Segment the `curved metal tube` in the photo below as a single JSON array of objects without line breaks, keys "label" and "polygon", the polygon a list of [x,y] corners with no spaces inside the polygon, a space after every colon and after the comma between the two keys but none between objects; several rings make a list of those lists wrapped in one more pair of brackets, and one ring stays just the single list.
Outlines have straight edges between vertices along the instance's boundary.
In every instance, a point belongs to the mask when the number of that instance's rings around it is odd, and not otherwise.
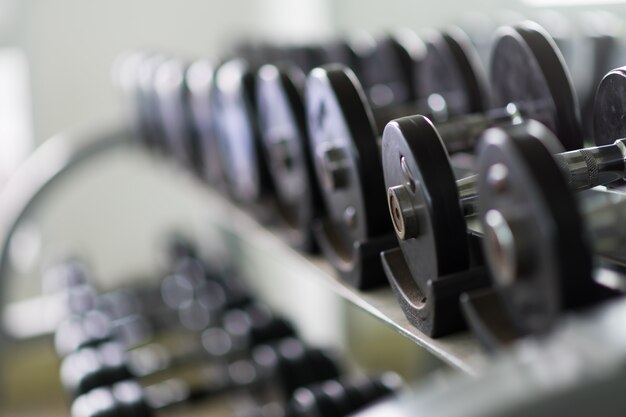
[{"label": "curved metal tube", "polygon": [[[72,169],[94,156],[100,155],[121,145],[126,145],[132,143],[133,135],[130,128],[120,122],[108,123],[104,129],[91,129],[87,131],[78,131],[62,133],[52,137],[37,148],[20,166],[0,192],[0,312],[4,311],[6,303],[6,284],[8,272],[9,254],[11,239],[20,222],[53,185],[65,174],[72,172]],[[3,343],[6,336],[3,331],[0,340],[0,369]]]}]

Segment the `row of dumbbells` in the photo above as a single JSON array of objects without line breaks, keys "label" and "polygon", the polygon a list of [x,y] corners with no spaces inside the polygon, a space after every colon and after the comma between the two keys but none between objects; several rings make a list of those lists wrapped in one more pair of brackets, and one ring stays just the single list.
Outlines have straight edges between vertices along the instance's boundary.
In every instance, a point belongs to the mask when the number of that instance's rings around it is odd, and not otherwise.
[{"label": "row of dumbbells", "polygon": [[159,410],[186,406],[228,395],[232,398],[236,415],[244,416],[343,416],[354,413],[400,389],[400,378],[390,373],[372,377],[343,375],[340,364],[333,353],[305,346],[289,322],[275,315],[248,293],[234,275],[220,276],[189,250],[185,250],[186,255],[176,260],[160,286],[98,294],[88,280],[86,268],[78,262],[65,262],[51,269],[46,280],[66,302],[68,316],[55,333],[55,348],[61,360],[60,374],[74,417],[152,416]]},{"label": "row of dumbbells", "polygon": [[[322,62],[334,62],[305,72],[289,54],[278,62],[263,65],[238,57],[224,61],[215,71],[205,61],[189,64],[157,54],[134,54],[121,65],[120,79],[133,104],[142,137],[186,165],[264,220],[278,223],[291,243],[308,251],[318,246],[345,281],[361,290],[390,284],[409,321],[434,338],[466,329],[468,322],[488,347],[496,347],[529,334],[549,330],[564,311],[589,306],[614,295],[615,291],[595,283],[592,267],[599,252],[611,267],[618,264],[623,243],[620,227],[622,205],[620,193],[593,190],[595,213],[587,224],[568,193],[622,182],[624,175],[624,98],[626,70],[614,69],[602,79],[594,98],[592,137],[585,136],[569,71],[553,38],[535,22],[498,28],[491,48],[489,77],[484,76],[476,51],[460,28],[431,32],[423,39],[410,32],[371,41],[366,53],[357,53],[347,41],[313,47]],[[496,148],[502,161],[493,164],[487,156]],[[518,153],[529,157],[522,170]],[[599,236],[601,243],[592,247],[592,236]],[[583,148],[585,140],[598,146]]]}]

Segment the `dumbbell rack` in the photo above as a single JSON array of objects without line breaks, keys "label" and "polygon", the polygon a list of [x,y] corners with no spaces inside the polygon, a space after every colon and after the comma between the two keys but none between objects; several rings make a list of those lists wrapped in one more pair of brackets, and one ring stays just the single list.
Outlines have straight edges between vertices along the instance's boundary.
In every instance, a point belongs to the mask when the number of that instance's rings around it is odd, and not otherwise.
[{"label": "dumbbell rack", "polygon": [[221,195],[211,190],[206,190],[208,216],[213,223],[212,227],[221,229],[233,239],[244,257],[241,261],[251,270],[263,269],[263,265],[271,263],[272,273],[262,277],[264,286],[274,287],[279,286],[282,279],[297,280],[315,280],[341,297],[392,328],[454,368],[469,374],[474,374],[487,359],[472,334],[466,333],[435,339],[428,337],[409,323],[401,309],[390,287],[384,287],[376,290],[360,291],[340,281],[337,274],[321,256],[303,254],[287,245],[274,228],[263,226],[247,213]]},{"label": "dumbbell rack", "polygon": [[[320,256],[306,255],[290,247],[278,234],[277,229],[262,225],[249,214],[204,184],[191,184],[193,189],[201,189],[206,198],[206,212],[211,228],[229,236],[229,240],[236,246],[241,257],[238,261],[252,271],[266,269],[270,262],[272,273],[262,275],[263,286],[276,288],[282,280],[313,280],[392,328],[452,367],[469,374],[475,374],[487,359],[474,337],[468,333],[436,339],[430,338],[413,327],[405,317],[389,287],[365,292],[357,290],[341,282],[329,264]],[[1,193],[2,201],[12,201],[13,205],[3,204],[0,208],[0,241],[3,259],[0,265],[0,277],[4,278],[7,273],[6,261],[9,241],[19,222],[51,187],[75,166],[118,146],[135,142],[134,136],[125,125],[117,121],[108,122],[102,127],[81,132],[68,133],[52,138],[31,156]],[[184,177],[190,182],[199,182],[190,175],[173,172]],[[0,292],[5,283],[0,280]],[[37,171],[37,179],[32,175]],[[164,163],[164,167],[173,168]]]}]

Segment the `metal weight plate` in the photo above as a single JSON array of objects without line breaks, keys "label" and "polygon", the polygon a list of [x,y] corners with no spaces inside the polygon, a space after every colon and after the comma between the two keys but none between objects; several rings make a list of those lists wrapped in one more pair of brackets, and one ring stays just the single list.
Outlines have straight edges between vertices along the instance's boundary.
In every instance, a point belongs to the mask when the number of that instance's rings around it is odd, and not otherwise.
[{"label": "metal weight plate", "polygon": [[326,64],[340,64],[345,65],[352,69],[358,76],[359,70],[359,64],[357,54],[350,42],[345,40],[334,40],[321,45],[322,61]]},{"label": "metal weight plate", "polygon": [[189,65],[181,59],[172,58],[161,64],[155,75],[155,90],[158,98],[160,113],[165,134],[165,139],[175,159],[184,166],[190,166],[197,169],[199,165],[197,146],[197,133],[193,124],[189,99],[189,91],[185,75]]},{"label": "metal weight plate", "polygon": [[418,101],[437,120],[439,114],[441,120],[466,114],[486,111],[491,106],[486,81],[486,76],[477,52],[464,32],[459,28],[452,27],[445,32],[435,31],[430,31],[422,35],[426,46],[426,52],[423,59],[416,68],[415,79]]},{"label": "metal weight plate", "polygon": [[294,227],[308,228],[313,215],[314,198],[317,195],[309,153],[308,134],[306,130],[303,97],[303,90],[305,78],[303,71],[293,67],[266,65],[259,70],[256,83],[260,137],[263,143],[269,170],[273,180],[277,196],[287,221]]},{"label": "metal weight plate", "polygon": [[186,73],[187,84],[190,92],[190,99],[191,112],[195,128],[198,133],[199,160],[201,160],[202,174],[207,181],[215,184],[220,182],[222,169],[218,152],[211,107],[211,96],[213,88],[213,76],[214,68],[212,63],[207,60],[197,60],[190,65]]},{"label": "metal weight plate", "polygon": [[610,71],[601,81],[596,93],[594,109],[594,119],[593,124],[594,138],[596,145],[603,145],[612,144],[615,140],[626,137],[626,123],[624,123],[624,118],[626,114],[626,67],[622,67]]},{"label": "metal weight plate", "polygon": [[[470,259],[465,219],[461,207],[457,186],[446,149],[436,130],[428,119],[422,116],[412,116],[395,120],[387,125],[383,134],[382,155],[386,188],[405,184],[417,217],[417,233],[412,237],[399,241],[404,257],[412,275],[421,290],[425,292],[429,280],[448,274],[465,270],[469,267]],[[397,206],[390,204],[391,217],[399,216]]]},{"label": "metal weight plate", "polygon": [[500,292],[505,307],[509,312],[513,321],[522,332],[544,331],[552,322],[557,313],[580,302],[589,294],[592,280],[592,257],[575,199],[549,150],[544,143],[552,133],[545,129],[491,129],[485,133],[479,151],[479,212],[485,236],[483,243],[490,269],[497,285],[502,288]]},{"label": "metal weight plate", "polygon": [[582,130],[578,105],[570,77],[561,54],[555,43],[542,27],[532,22],[525,22],[513,27],[503,27],[499,29],[491,60],[491,79],[495,106],[503,108],[512,103],[523,113],[525,119],[535,119],[552,129],[567,151],[583,147]]},{"label": "metal weight plate", "polygon": [[164,138],[164,130],[161,121],[157,98],[154,86],[154,79],[157,68],[168,58],[161,54],[152,53],[147,55],[142,61],[138,69],[138,75],[137,79],[139,87],[139,108],[141,112],[141,117],[147,133],[148,132],[147,141],[153,146],[158,149],[165,149]]},{"label": "metal weight plate", "polygon": [[[587,60],[578,66],[586,69],[585,87],[580,95],[581,99],[581,109],[586,136],[590,138],[593,134],[594,103],[596,90],[602,79],[607,73],[617,66],[623,64],[621,51],[622,25],[621,18],[608,12],[595,10],[582,13],[580,17],[580,25],[583,31],[584,41],[588,48]],[[582,72],[581,68],[576,69]]]},{"label": "metal weight plate", "polygon": [[139,80],[139,71],[143,62],[147,57],[146,52],[134,51],[126,54],[116,59],[114,66],[114,78],[116,85],[124,96],[125,114],[131,117],[127,119],[131,122],[135,133],[139,135],[139,139],[147,146],[152,146],[149,128],[145,119],[145,109],[142,108]]},{"label": "metal weight plate", "polygon": [[346,255],[351,252],[354,243],[383,233],[389,230],[389,226],[384,194],[382,168],[376,132],[365,96],[358,80],[351,70],[342,66],[333,65],[314,69],[307,78],[305,106],[309,133],[309,141],[317,179],[329,218],[346,247]]},{"label": "metal weight plate", "polygon": [[215,74],[212,102],[218,148],[226,184],[233,198],[244,203],[255,203],[263,196],[263,176],[257,140],[256,124],[254,110],[254,90],[251,84],[253,78],[248,65],[244,60],[234,59],[223,64],[219,67]]},{"label": "metal weight plate", "polygon": [[416,63],[413,51],[407,50],[404,42],[392,35],[387,35],[375,37],[369,34],[363,33],[355,39],[353,43],[360,64],[358,75],[370,104],[374,108],[387,106],[393,104],[401,104],[414,100],[414,92],[412,76],[413,70]]}]

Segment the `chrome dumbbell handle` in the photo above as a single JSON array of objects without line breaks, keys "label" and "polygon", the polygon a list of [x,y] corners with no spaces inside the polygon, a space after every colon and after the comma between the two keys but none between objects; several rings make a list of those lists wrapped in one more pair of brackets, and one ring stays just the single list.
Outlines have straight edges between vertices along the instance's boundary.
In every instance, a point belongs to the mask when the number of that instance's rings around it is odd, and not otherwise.
[{"label": "chrome dumbbell handle", "polygon": [[[608,184],[621,179],[626,179],[626,139],[619,139],[614,144],[602,146],[584,148],[572,151],[559,153],[554,156],[571,189],[578,191]],[[389,208],[397,236],[402,240],[416,237],[419,233],[419,208],[414,206],[407,189],[411,184],[404,184],[388,188]],[[462,208],[465,215],[470,216],[476,214],[477,210],[476,204],[478,196],[477,183],[477,176],[473,175],[461,179],[456,182]],[[506,173],[492,169],[487,180],[495,187],[505,180]]]}]

